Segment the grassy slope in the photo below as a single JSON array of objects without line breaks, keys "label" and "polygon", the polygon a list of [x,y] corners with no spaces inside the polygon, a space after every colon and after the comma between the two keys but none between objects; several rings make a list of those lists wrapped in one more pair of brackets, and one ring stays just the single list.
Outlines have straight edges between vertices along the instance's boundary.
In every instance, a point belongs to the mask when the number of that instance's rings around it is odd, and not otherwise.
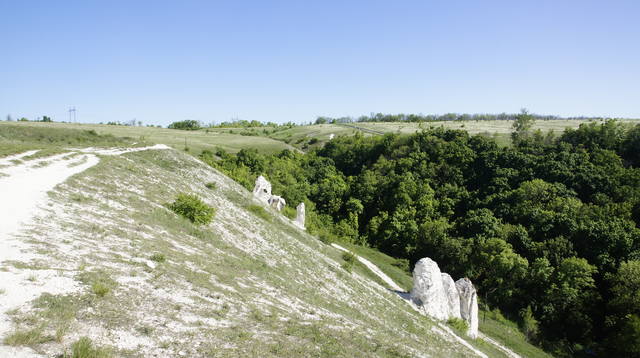
[{"label": "grassy slope", "polygon": [[185,139],[187,146],[192,153],[197,154],[206,149],[215,151],[216,147],[220,147],[230,152],[236,152],[243,148],[255,148],[265,153],[274,153],[286,149],[292,149],[292,147],[281,141],[259,136],[245,136],[204,130],[194,131],[187,131],[148,127],[135,127],[89,124],[53,123],[23,122],[12,122],[0,121],[0,136],[7,128],[16,126],[27,129],[32,128],[66,130],[93,130],[99,134],[112,135],[118,137],[129,137],[138,142],[142,141],[153,144],[161,143],[182,151],[185,147]]},{"label": "grassy slope", "polygon": [[[490,337],[524,357],[543,358],[549,358],[552,356],[539,348],[527,342],[526,338],[518,328],[517,324],[502,317],[497,317],[491,312],[487,312],[481,311],[479,315],[479,330]],[[412,279],[410,274],[393,265],[395,259],[374,249],[356,245],[341,243],[339,244],[344,246],[375,264],[386,274],[402,287],[408,291],[412,288]],[[486,352],[491,357],[502,355],[503,353],[488,343],[475,341],[474,344],[477,348]],[[457,332],[461,335],[464,332]]]},{"label": "grassy slope", "polygon": [[[105,158],[98,165],[72,178],[50,193],[51,201],[22,235],[41,255],[40,259],[30,262],[3,263],[3,269],[24,271],[27,277],[30,270],[52,270],[77,280],[79,288],[66,295],[40,297],[29,306],[12,312],[15,325],[13,344],[26,344],[47,355],[59,354],[81,336],[88,336],[100,346],[110,347],[115,355],[124,357],[175,356],[180,352],[192,357],[250,357],[295,356],[389,357],[429,355],[439,357],[469,356],[469,351],[432,331],[433,322],[416,313],[394,294],[355,271],[350,273],[342,269],[342,254],[294,227],[274,213],[258,216],[247,209],[254,204],[249,193],[233,181],[183,153],[172,151],[146,151]],[[198,227],[178,217],[164,207],[179,192],[195,193],[218,210],[214,222],[207,227]],[[209,182],[217,183],[214,190],[204,187]]]},{"label": "grassy slope", "polygon": [[[0,122],[0,157],[25,151],[35,149],[41,149],[40,156],[63,152],[65,147],[95,146],[100,147],[126,146],[128,147],[135,146],[133,138],[117,137],[110,135],[100,135],[87,129],[82,130],[78,129],[72,129],[55,126],[42,126],[13,122]],[[138,145],[144,145],[144,143],[138,143]]]}]

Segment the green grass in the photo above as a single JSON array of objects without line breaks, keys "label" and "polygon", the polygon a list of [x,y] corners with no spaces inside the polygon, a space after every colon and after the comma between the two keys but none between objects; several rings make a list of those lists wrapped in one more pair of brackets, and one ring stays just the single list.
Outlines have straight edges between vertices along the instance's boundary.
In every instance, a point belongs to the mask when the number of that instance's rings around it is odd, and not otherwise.
[{"label": "green grass", "polygon": [[247,207],[247,210],[262,219],[268,222],[272,222],[273,218],[272,214],[267,211],[263,206],[259,205],[252,204]]},{"label": "green grass", "polygon": [[133,146],[135,141],[131,138],[121,138],[108,134],[100,134],[91,128],[69,128],[61,126],[59,127],[49,124],[48,126],[36,125],[40,123],[19,122],[0,122],[0,156],[8,155],[34,149],[42,149],[42,151],[24,159],[31,159],[63,152],[65,147],[71,147],[78,146],[82,147],[93,146],[103,147],[124,146]]},{"label": "green grass", "polygon": [[[181,151],[188,148],[191,155],[198,155],[204,150],[216,151],[217,146],[233,154],[244,148],[255,148],[264,153],[275,153],[285,149],[293,149],[293,147],[281,141],[261,136],[245,136],[237,134],[229,134],[222,130],[207,130],[189,131],[150,127],[119,126],[94,124],[52,123],[32,122],[12,122],[0,121],[0,137],[11,138],[11,134],[16,133],[22,135],[25,131],[34,133],[27,142],[34,142],[36,143],[22,145],[20,140],[13,140],[5,145],[0,145],[0,156],[32,149],[50,146],[49,140],[53,137],[53,142],[61,145],[90,146],[113,146],[124,145],[133,141],[151,144],[165,144]],[[111,143],[105,140],[101,142],[95,142],[92,137],[85,138],[81,135],[85,131],[94,131],[96,134],[116,139]],[[64,133],[70,134],[76,138],[67,143],[64,138]],[[118,139],[122,137],[128,137],[128,140]],[[52,137],[47,133],[53,133]],[[0,143],[4,141],[0,139]]]},{"label": "green grass", "polygon": [[[396,282],[399,286],[407,291],[411,290],[413,283],[412,277],[410,273],[401,268],[405,263],[398,260],[372,248],[346,243],[340,243],[340,245],[375,264],[379,269]],[[408,270],[407,266],[404,267]]]},{"label": "green grass", "polygon": [[552,356],[541,349],[529,343],[524,335],[519,329],[517,324],[491,312],[481,310],[479,313],[479,330],[509,348],[523,357],[542,358],[551,358]]},{"label": "green grass", "polygon": [[14,346],[31,346],[48,342],[52,341],[53,337],[45,335],[42,327],[37,327],[32,329],[20,330],[16,330],[5,337],[3,342],[7,345]]},{"label": "green grass", "polygon": [[71,345],[71,352],[67,353],[62,356],[64,358],[109,358],[113,356],[110,349],[96,346],[93,343],[88,337],[83,337]]},{"label": "green grass", "polygon": [[91,292],[100,298],[104,297],[108,294],[117,286],[117,282],[111,278],[109,274],[106,271],[100,270],[95,271],[81,272],[78,276],[79,281],[90,287]]}]

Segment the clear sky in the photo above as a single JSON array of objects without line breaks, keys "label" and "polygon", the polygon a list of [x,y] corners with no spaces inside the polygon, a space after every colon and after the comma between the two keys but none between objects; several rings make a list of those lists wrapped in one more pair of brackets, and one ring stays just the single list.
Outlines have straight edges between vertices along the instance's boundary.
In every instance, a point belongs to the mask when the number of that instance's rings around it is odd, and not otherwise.
[{"label": "clear sky", "polygon": [[79,122],[127,121],[135,118],[145,123],[167,124],[175,120],[195,119],[206,123],[234,118],[281,122],[309,122],[320,116],[356,116],[373,112],[439,114],[516,112],[523,107],[540,114],[640,117],[640,0],[467,1],[461,0],[426,1],[158,1],[0,1],[0,116],[29,117],[48,115],[59,121],[68,119],[68,107],[76,106]]}]

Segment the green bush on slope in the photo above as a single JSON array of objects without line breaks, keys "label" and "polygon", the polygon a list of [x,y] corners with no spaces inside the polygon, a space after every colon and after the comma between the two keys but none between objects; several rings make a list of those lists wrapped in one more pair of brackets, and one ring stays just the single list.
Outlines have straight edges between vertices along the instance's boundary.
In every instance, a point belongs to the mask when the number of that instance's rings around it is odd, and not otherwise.
[{"label": "green bush on slope", "polygon": [[212,220],[216,210],[205,203],[197,196],[183,193],[177,194],[177,196],[175,201],[170,205],[170,209],[177,214],[186,218],[195,224],[202,225],[209,224]]}]

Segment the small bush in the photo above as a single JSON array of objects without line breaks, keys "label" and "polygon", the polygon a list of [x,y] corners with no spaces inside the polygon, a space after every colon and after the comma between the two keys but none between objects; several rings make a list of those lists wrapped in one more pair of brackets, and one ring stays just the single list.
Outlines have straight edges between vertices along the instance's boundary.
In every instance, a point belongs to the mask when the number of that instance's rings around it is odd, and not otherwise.
[{"label": "small bush", "polygon": [[177,214],[186,218],[195,224],[204,225],[209,224],[212,220],[215,213],[215,209],[209,206],[196,196],[182,193],[177,195],[177,197],[174,203],[170,204],[170,209]]},{"label": "small bush", "polygon": [[344,261],[343,265],[342,263],[342,268],[349,272],[351,272],[352,269],[357,259],[357,258],[353,253],[349,252],[344,252],[342,256],[342,258]]},{"label": "small bush", "polygon": [[92,341],[87,337],[83,337],[71,345],[71,354],[66,354],[62,357],[67,358],[108,358],[113,357],[109,349],[94,346]]},{"label": "small bush", "polygon": [[92,292],[97,296],[102,298],[103,297],[107,295],[110,291],[110,287],[104,283],[102,282],[94,282],[91,287]]},{"label": "small bush", "polygon": [[211,190],[215,190],[217,188],[217,184],[214,182],[210,182],[205,184],[205,187]]},{"label": "small bush", "polygon": [[455,318],[450,318],[447,322],[447,324],[457,330],[462,332],[466,332],[469,328],[468,324],[465,320],[458,318],[453,317]]},{"label": "small bush", "polygon": [[166,257],[164,254],[160,253],[154,253],[150,258],[150,260],[160,263],[162,263],[166,261]]},{"label": "small bush", "polygon": [[527,305],[527,308],[520,311],[520,316],[522,320],[521,324],[521,328],[526,337],[529,342],[536,342],[539,332],[539,323],[535,318],[532,311],[531,307]]}]

